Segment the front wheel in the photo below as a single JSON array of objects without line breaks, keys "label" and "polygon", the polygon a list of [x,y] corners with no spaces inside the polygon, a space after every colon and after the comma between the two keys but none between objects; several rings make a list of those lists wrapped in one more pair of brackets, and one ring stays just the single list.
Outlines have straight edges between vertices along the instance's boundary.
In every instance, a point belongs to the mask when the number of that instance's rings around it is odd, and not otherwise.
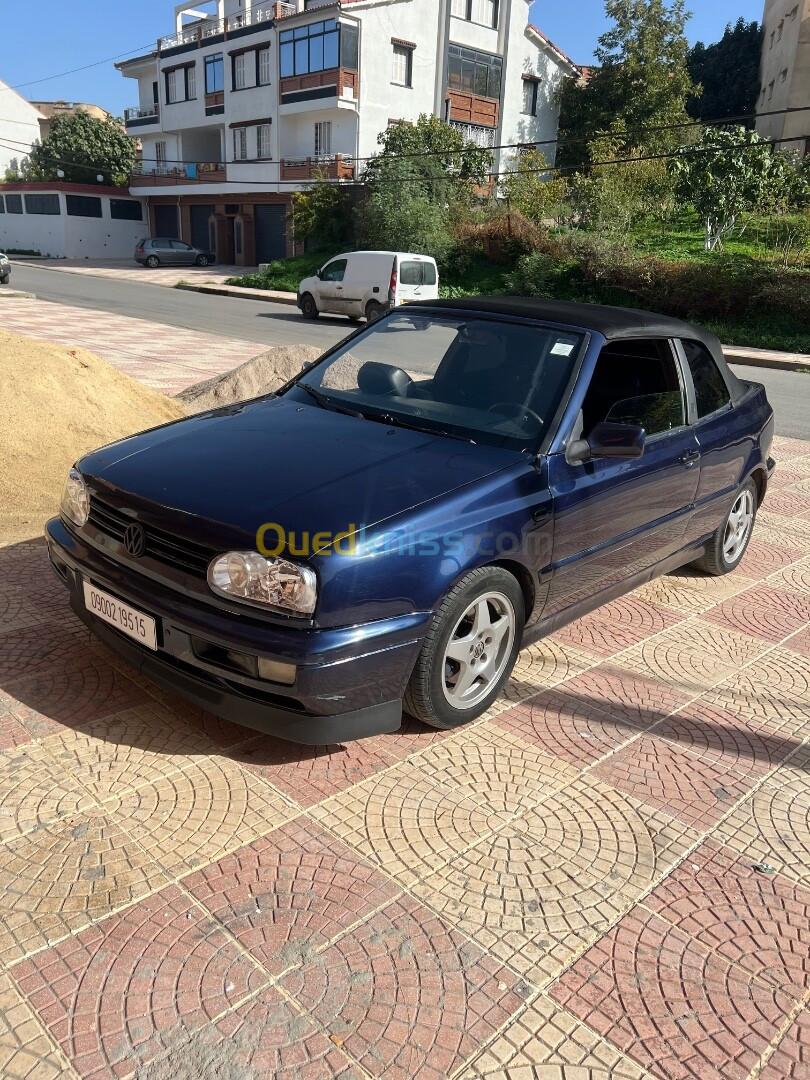
[{"label": "front wheel", "polygon": [[308,319],[317,319],[320,313],[313,297],[309,294],[305,294],[301,299],[300,308],[303,316]]},{"label": "front wheel", "polygon": [[160,262],[157,256],[152,255],[147,258],[145,264],[148,268],[152,269],[159,268]]},{"label": "front wheel", "polygon": [[372,300],[368,302],[365,311],[365,315],[369,324],[377,321],[382,317],[385,312],[385,308],[377,301]]},{"label": "front wheel", "polygon": [[207,267],[210,261],[207,255],[202,254],[197,257],[196,262],[197,267]]},{"label": "front wheel", "polygon": [[2,276],[4,277],[0,277],[0,284],[8,284],[10,280],[10,276]]},{"label": "front wheel", "polygon": [[521,588],[513,576],[499,566],[474,570],[460,581],[445,598],[435,615],[410,680],[404,701],[405,712],[436,728],[451,729],[465,725],[483,714],[495,700],[512,672],[518,654],[525,621],[525,606]]},{"label": "front wheel", "polygon": [[739,565],[749,544],[756,518],[757,504],[757,489],[753,480],[749,479],[740,490],[728,515],[709,541],[704,555],[692,565],[698,569],[715,576],[721,576],[731,572]]}]

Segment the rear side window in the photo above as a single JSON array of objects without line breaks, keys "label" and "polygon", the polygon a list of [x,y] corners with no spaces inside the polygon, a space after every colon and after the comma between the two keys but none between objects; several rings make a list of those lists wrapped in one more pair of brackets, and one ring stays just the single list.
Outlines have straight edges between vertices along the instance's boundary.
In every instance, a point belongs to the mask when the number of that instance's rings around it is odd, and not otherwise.
[{"label": "rear side window", "polygon": [[425,262],[403,261],[400,265],[400,283],[408,286],[435,285],[437,280],[436,267],[431,263]]},{"label": "rear side window", "polygon": [[730,395],[726,384],[717,364],[706,347],[699,342],[684,339],[682,343],[692,376],[695,390],[698,418],[703,418],[727,406],[730,402]]}]

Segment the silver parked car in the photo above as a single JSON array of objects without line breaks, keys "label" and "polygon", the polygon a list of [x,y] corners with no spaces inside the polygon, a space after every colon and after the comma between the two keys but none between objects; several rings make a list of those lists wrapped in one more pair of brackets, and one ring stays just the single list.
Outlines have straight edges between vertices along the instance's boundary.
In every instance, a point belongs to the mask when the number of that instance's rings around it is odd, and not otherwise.
[{"label": "silver parked car", "polygon": [[201,249],[179,240],[166,238],[147,238],[139,241],[135,253],[135,261],[150,268],[156,268],[160,266],[194,265],[204,267],[216,261],[215,254],[206,249]]},{"label": "silver parked car", "polygon": [[7,256],[0,251],[0,284],[8,284],[11,277],[11,264]]}]

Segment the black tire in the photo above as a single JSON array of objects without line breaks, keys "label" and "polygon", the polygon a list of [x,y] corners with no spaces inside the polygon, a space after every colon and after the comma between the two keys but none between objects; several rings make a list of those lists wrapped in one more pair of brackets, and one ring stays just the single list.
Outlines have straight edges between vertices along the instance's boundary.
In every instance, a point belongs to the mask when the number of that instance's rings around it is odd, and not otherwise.
[{"label": "black tire", "polygon": [[8,275],[6,276],[0,277],[0,284],[8,284],[10,280],[10,276]]},{"label": "black tire", "polygon": [[209,257],[201,253],[196,260],[196,265],[199,267],[207,267],[210,262]]},{"label": "black tire", "polygon": [[386,310],[384,306],[375,300],[371,300],[366,304],[365,315],[369,324],[377,321],[384,315]]},{"label": "black tire", "polygon": [[[758,505],[758,494],[755,482],[750,478],[739,490],[735,496],[733,504],[725,518],[708,543],[705,554],[691,565],[697,569],[714,576],[721,576],[730,573],[738,567],[744,556],[751,538],[755,522]],[[739,504],[748,498],[751,500],[751,518],[741,545],[732,558],[728,558],[724,549],[727,538],[727,531],[730,527],[732,515]]]},{"label": "black tire", "polygon": [[158,257],[154,255],[150,255],[145,261],[145,265],[149,268],[154,269],[160,267],[160,261]]},{"label": "black tire", "polygon": [[317,319],[320,314],[315,301],[311,294],[304,294],[301,299],[300,305],[300,309],[304,317],[311,320]]},{"label": "black tire", "polygon": [[[510,676],[519,652],[525,621],[525,607],[523,594],[517,581],[512,574],[500,567],[486,567],[470,572],[447,594],[433,618],[404,697],[404,709],[410,715],[435,728],[446,730],[464,726],[483,714],[491,705]],[[510,603],[514,619],[514,638],[502,669],[486,695],[471,708],[461,709],[449,703],[445,694],[445,653],[451,638],[464,614],[476,600],[490,593],[497,593]]]}]

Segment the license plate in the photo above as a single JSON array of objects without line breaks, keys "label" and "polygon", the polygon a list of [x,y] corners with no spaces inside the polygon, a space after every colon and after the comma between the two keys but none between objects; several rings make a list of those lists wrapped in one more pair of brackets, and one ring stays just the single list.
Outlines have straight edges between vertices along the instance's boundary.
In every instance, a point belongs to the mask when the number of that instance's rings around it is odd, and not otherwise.
[{"label": "license plate", "polygon": [[85,581],[84,580],[83,585],[85,605],[92,614],[153,651],[157,651],[156,620]]}]

